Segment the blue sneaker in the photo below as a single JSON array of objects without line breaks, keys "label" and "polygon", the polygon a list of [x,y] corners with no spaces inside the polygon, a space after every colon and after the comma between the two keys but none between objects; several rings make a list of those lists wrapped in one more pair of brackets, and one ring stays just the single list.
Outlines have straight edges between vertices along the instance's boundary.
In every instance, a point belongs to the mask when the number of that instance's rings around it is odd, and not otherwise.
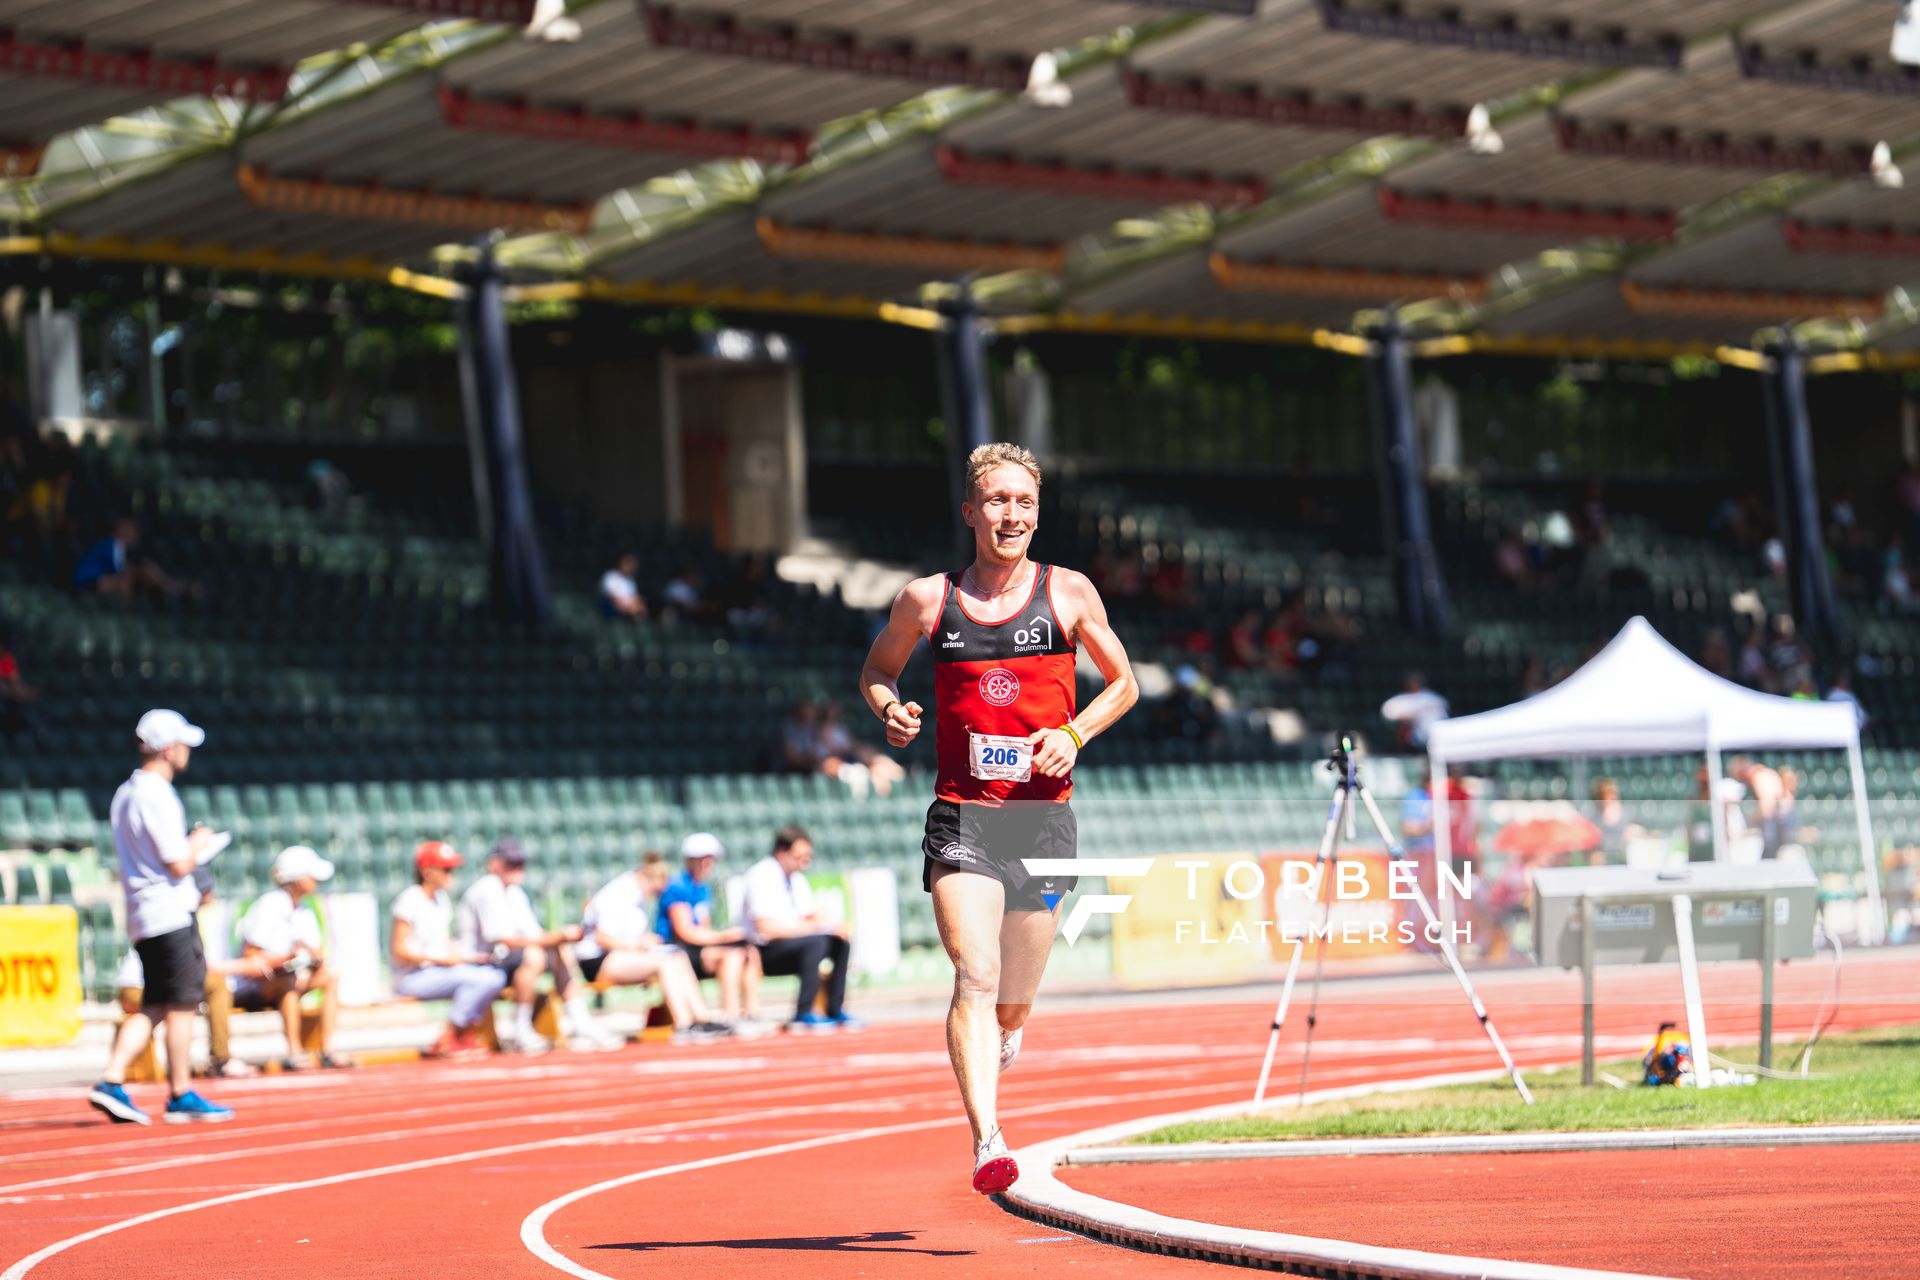
[{"label": "blue sneaker", "polygon": [[810,1010],[805,1014],[796,1017],[787,1023],[787,1030],[791,1033],[808,1033],[831,1032],[839,1029],[839,1024],[825,1015]]},{"label": "blue sneaker", "polygon": [[865,1020],[844,1011],[830,1018],[830,1022],[841,1031],[852,1032],[864,1031],[868,1025]]},{"label": "blue sneaker", "polygon": [[121,1085],[102,1081],[93,1086],[88,1096],[88,1101],[91,1106],[107,1115],[116,1123],[151,1124],[150,1117],[133,1103]]},{"label": "blue sneaker", "polygon": [[195,1091],[190,1090],[171,1099],[165,1110],[165,1119],[170,1123],[219,1122],[233,1119],[234,1112],[231,1108],[211,1102],[203,1098]]}]

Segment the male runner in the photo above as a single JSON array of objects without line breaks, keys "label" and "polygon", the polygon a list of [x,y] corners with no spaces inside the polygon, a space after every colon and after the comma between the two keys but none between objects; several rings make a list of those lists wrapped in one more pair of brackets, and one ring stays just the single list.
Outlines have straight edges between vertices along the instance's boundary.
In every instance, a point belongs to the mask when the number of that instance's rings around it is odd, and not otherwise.
[{"label": "male runner", "polygon": [[[997,1124],[997,1076],[1013,1062],[1049,954],[1060,901],[1077,880],[1029,876],[1024,859],[1075,857],[1077,825],[1069,805],[1072,767],[1085,743],[1110,726],[1137,701],[1137,688],[1124,648],[1111,628],[1098,593],[1084,575],[1027,559],[1038,516],[1041,470],[1029,450],[997,442],[971,452],[962,520],[974,531],[976,558],[965,572],[916,578],[901,591],[862,671],[862,693],[895,748],[907,746],[920,732],[923,710],[899,699],[897,680],[919,639],[929,639],[936,667],[937,794],[927,816],[923,885],[931,892],[940,936],[956,968],[947,1028],[949,1051],[975,1142],[974,1189],[986,1195],[1004,1191],[1019,1175]],[[1076,715],[1075,660],[1082,645],[1106,679],[1106,689]]]}]

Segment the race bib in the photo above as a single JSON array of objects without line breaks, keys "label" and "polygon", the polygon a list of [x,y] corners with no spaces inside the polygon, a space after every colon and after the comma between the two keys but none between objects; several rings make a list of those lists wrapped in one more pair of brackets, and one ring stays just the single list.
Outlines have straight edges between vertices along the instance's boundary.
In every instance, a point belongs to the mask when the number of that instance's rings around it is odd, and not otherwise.
[{"label": "race bib", "polygon": [[1024,782],[1031,778],[1032,744],[1023,737],[989,735],[969,733],[971,774],[980,780],[1008,780]]}]

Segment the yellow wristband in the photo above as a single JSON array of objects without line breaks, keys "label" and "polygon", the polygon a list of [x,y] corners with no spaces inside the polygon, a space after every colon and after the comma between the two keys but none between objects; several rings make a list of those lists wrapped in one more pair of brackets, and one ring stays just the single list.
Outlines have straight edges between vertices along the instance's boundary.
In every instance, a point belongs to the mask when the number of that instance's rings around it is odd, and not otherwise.
[{"label": "yellow wristband", "polygon": [[1080,735],[1076,732],[1070,722],[1062,724],[1059,728],[1066,733],[1074,742],[1077,750],[1084,750],[1084,742]]}]

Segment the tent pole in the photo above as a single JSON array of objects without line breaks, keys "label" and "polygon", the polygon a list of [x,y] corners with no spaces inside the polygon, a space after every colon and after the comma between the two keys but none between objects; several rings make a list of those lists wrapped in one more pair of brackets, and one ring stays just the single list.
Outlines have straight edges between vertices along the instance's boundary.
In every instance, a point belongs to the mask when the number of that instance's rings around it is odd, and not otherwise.
[{"label": "tent pole", "polygon": [[1872,834],[1861,746],[1857,727],[1848,744],[1848,755],[1861,856],[1865,873],[1867,893],[1867,916],[1859,931],[1859,940],[1869,946],[1882,941],[1885,935],[1885,917],[1881,898],[1875,847]]},{"label": "tent pole", "polygon": [[1708,771],[1708,805],[1715,864],[1726,864],[1730,859],[1725,821],[1721,808],[1722,765],[1718,740],[1709,716],[1706,734],[1706,756]]},{"label": "tent pole", "polygon": [[1440,921],[1450,936],[1455,920],[1455,909],[1448,876],[1441,873],[1442,866],[1451,869],[1452,850],[1446,762],[1429,749],[1429,787],[1431,806],[1436,885]]}]

